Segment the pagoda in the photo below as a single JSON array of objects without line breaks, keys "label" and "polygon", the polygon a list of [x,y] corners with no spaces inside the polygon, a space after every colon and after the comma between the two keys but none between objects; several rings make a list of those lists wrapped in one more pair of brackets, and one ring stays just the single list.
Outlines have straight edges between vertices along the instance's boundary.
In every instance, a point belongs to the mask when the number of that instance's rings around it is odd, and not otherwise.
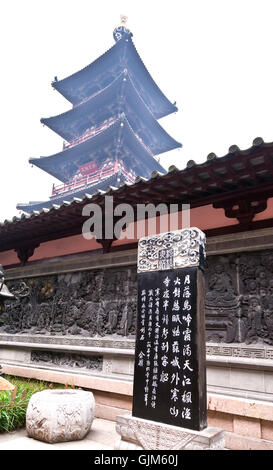
[{"label": "pagoda", "polygon": [[177,107],[169,101],[156,84],[144,65],[132,41],[132,34],[126,25],[127,18],[122,16],[120,25],[114,31],[115,44],[105,53],[85,68],[61,80],[55,79],[52,83],[53,88],[63,95],[72,105],[72,109],[57,116],[41,119],[41,122],[59,135],[65,140],[61,151],[55,154],[38,158],[31,158],[29,162],[45,171],[59,180],[60,184],[54,185],[49,200],[24,204],[18,204],[16,208],[28,213],[58,205],[75,197],[82,198],[86,193],[91,194],[98,190],[104,190],[108,187],[119,187],[123,182],[133,183],[137,175],[149,179],[152,172],[157,171],[164,174],[165,170],[158,161],[158,155],[182,146],[159,125],[158,119],[177,111]]}]

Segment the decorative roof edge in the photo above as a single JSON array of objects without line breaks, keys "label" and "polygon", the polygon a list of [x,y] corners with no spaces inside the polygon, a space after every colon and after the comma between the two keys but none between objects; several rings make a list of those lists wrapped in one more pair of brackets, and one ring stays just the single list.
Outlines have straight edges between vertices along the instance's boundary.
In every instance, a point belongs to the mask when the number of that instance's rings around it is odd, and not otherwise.
[{"label": "decorative roof edge", "polygon": [[[236,155],[249,155],[259,148],[273,148],[273,142],[265,143],[262,138],[258,137],[253,140],[253,145],[247,149],[242,150],[237,146],[232,145],[229,149],[234,150],[234,153],[230,151],[222,157],[217,157],[217,161],[224,161]],[[0,223],[0,228],[11,224],[20,222],[21,220],[33,218],[50,212],[56,210],[52,205],[49,209],[47,208],[41,209],[37,214],[33,212],[29,214],[23,214],[19,216],[15,216],[11,219],[7,219]],[[75,204],[83,203],[104,195],[108,193],[105,191],[100,191],[100,195],[87,193],[84,197],[79,200],[75,201],[73,199],[64,201],[57,207],[59,209]],[[172,172],[183,174],[190,169],[186,167],[180,171],[175,165],[171,165],[167,173],[163,175],[156,171],[152,171],[151,177],[147,182],[152,182],[156,178],[162,180],[169,177]],[[127,187],[134,188],[143,180],[137,177],[135,183],[122,185],[118,188],[109,192],[113,194],[120,192],[125,191]],[[201,168],[213,165],[215,160],[207,160],[199,164],[195,163],[193,167]]]}]

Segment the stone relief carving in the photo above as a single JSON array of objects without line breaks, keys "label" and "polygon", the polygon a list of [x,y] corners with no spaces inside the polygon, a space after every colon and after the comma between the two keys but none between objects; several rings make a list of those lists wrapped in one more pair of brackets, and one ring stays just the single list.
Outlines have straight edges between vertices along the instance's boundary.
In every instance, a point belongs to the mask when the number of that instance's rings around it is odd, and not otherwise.
[{"label": "stone relief carving", "polygon": [[15,301],[7,303],[6,311],[0,316],[0,332],[13,334],[66,335],[88,337],[111,335],[134,337],[136,320],[136,298],[137,294],[136,277],[136,269],[130,267],[126,268],[90,271],[63,274],[19,280],[9,282],[9,287],[16,297]]},{"label": "stone relief carving", "polygon": [[[61,335],[79,341],[86,338],[115,337],[121,339],[125,337],[134,338],[136,323],[137,293],[137,280],[136,267],[125,267],[61,274],[6,282],[8,287],[18,300],[6,301],[5,311],[0,314],[0,333],[46,335],[47,337]],[[205,271],[206,287],[205,307],[206,311],[207,342],[254,344],[273,344],[273,250],[262,251],[209,257]]]},{"label": "stone relief carving", "polygon": [[273,251],[266,251],[227,255],[213,257],[209,259],[206,275],[206,316],[207,340],[215,342],[240,343],[252,344],[261,343],[273,344]]},{"label": "stone relief carving", "polygon": [[31,351],[31,362],[53,364],[59,367],[76,367],[102,371],[103,363],[103,356],[91,356],[78,354],[64,353],[59,352],[37,351]]},{"label": "stone relief carving", "polygon": [[227,331],[230,325],[233,321],[235,315],[239,307],[239,300],[236,283],[236,266],[233,260],[223,256],[224,257],[213,257],[208,260],[208,265],[205,273],[206,289],[205,301],[206,317],[207,340],[209,341],[218,342],[227,341]]}]

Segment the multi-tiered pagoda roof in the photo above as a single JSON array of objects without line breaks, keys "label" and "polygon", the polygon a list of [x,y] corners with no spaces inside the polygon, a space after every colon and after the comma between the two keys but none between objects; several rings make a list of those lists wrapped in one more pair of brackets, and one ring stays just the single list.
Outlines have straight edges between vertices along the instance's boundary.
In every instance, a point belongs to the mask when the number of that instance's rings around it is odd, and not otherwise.
[{"label": "multi-tiered pagoda roof", "polygon": [[53,155],[29,159],[31,163],[60,180],[62,185],[53,185],[52,195],[48,201],[18,204],[17,208],[27,212],[38,210],[74,197],[80,197],[87,193],[92,193],[98,189],[106,189],[109,185],[119,187],[122,182],[132,183],[136,176],[149,177],[153,171],[166,173],[155,156],[182,146],[162,128],[157,119],[177,111],[176,105],[170,102],[157,86],[141,60],[132,41],[132,35],[127,28],[116,28],[116,44],[98,59],[80,71],[60,81],[56,79],[51,85],[73,104],[73,108],[59,115],[40,120],[65,140],[63,150]]}]

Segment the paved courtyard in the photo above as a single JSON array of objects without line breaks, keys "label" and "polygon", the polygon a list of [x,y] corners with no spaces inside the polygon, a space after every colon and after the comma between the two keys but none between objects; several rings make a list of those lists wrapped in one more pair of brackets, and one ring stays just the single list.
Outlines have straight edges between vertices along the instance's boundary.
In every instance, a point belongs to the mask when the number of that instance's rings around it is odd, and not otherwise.
[{"label": "paved courtyard", "polygon": [[0,433],[0,450],[66,450],[113,450],[116,441],[118,441],[120,437],[115,430],[115,422],[96,418],[93,423],[91,430],[87,436],[82,440],[62,443],[48,444],[28,437],[25,428],[12,433]]}]

